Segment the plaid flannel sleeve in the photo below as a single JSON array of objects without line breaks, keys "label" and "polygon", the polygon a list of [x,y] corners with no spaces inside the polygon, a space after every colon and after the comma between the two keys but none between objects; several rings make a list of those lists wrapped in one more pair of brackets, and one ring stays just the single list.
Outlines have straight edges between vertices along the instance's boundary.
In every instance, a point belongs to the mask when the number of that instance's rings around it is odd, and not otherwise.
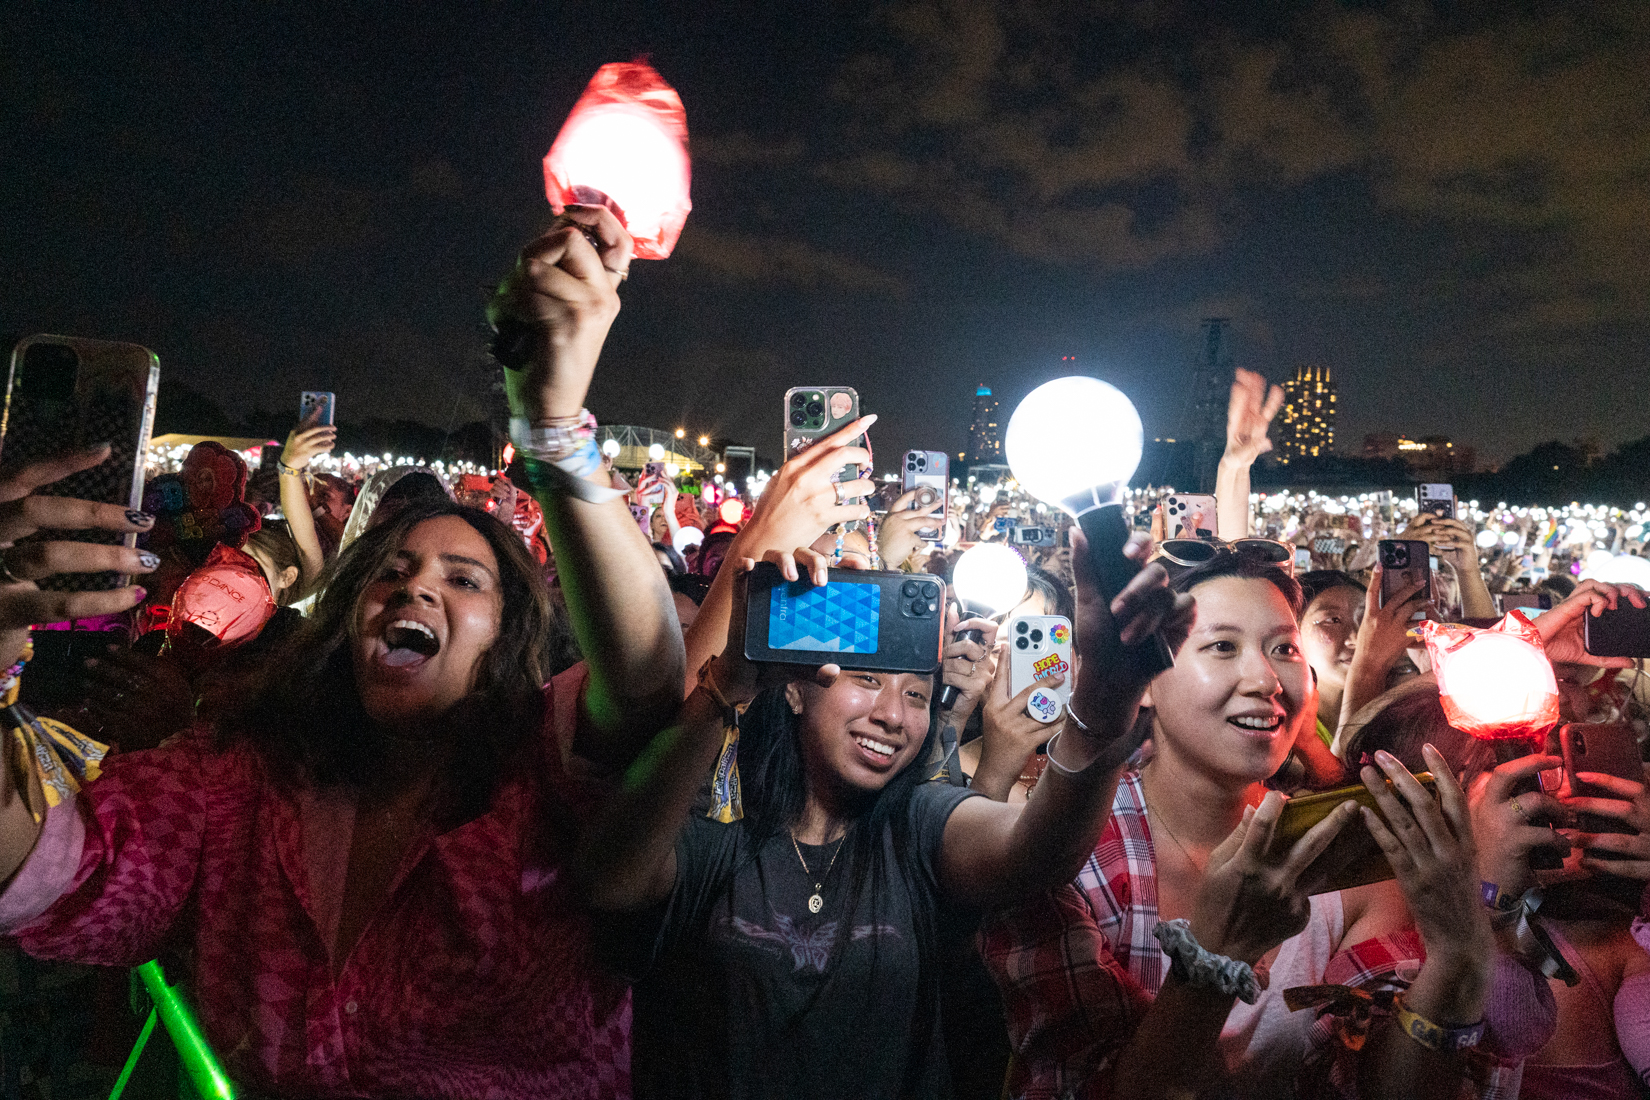
[{"label": "plaid flannel sleeve", "polygon": [[1072,1096],[1095,1098],[1106,1096],[1111,1066],[1150,1006],[1150,997],[1111,954],[1086,896],[1074,885],[1068,884],[987,920],[980,933],[981,955],[1003,995],[1014,1059],[1007,1095],[1025,1100]]}]

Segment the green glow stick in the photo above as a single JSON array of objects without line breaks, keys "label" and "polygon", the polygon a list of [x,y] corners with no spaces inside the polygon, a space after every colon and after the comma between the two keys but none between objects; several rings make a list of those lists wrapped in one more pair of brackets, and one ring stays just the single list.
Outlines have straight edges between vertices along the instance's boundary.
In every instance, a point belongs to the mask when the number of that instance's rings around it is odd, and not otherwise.
[{"label": "green glow stick", "polygon": [[235,1100],[235,1088],[207,1042],[192,1011],[173,986],[168,985],[158,962],[152,960],[136,970],[179,1054],[180,1062],[200,1096],[205,1100]]},{"label": "green glow stick", "polygon": [[107,1100],[117,1100],[121,1097],[152,1034],[156,1025],[158,1016],[156,1011],[152,1007],[138,1038]]}]

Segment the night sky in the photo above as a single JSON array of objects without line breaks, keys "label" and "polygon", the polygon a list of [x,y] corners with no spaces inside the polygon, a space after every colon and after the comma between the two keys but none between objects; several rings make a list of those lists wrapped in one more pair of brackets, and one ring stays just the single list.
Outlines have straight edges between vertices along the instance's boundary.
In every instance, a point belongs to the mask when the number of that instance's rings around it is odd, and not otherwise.
[{"label": "night sky", "polygon": [[959,451],[976,382],[989,383],[1011,403],[1068,357],[1134,396],[1151,435],[1176,435],[1187,418],[1201,316],[1232,317],[1235,361],[1280,380],[1300,362],[1329,364],[1340,386],[1338,449],[1356,453],[1366,431],[1443,433],[1501,459],[1548,438],[1594,437],[1606,446],[1649,433],[1650,306],[1650,3],[1258,4],[1033,0],[857,5],[798,2],[760,4],[267,4],[9,3],[0,19],[5,165],[0,175],[0,328],[136,339],[159,352],[164,374],[241,411],[293,407],[301,388],[337,390],[340,416],[408,416],[441,427],[486,415],[482,290],[549,219],[539,160],[597,66],[646,54],[684,98],[692,137],[695,211],[671,260],[637,264],[589,403],[601,419],[730,435],[777,454],[782,392],[792,384],[851,383],[884,422],[874,435],[883,465],[907,446]]}]

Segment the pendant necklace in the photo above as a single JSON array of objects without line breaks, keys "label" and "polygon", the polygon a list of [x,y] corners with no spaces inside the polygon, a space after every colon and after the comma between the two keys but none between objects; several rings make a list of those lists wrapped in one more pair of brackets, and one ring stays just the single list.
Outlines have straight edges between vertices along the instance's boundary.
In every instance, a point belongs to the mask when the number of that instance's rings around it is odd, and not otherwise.
[{"label": "pendant necklace", "polygon": [[[814,883],[814,893],[808,898],[808,908],[811,913],[817,914],[822,910],[824,903],[822,895],[823,880],[828,877],[846,837],[846,833],[840,838],[822,878]],[[811,878],[812,874],[802,854],[793,832],[791,832],[790,837],[799,860],[807,877]]]}]

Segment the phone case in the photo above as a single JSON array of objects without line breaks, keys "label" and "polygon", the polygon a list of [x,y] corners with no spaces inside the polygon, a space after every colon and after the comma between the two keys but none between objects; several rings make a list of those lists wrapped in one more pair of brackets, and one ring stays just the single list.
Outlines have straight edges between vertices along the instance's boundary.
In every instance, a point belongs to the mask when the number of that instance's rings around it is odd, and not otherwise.
[{"label": "phone case", "polygon": [[[10,468],[108,441],[112,453],[105,462],[38,489],[41,494],[74,497],[141,510],[146,460],[158,392],[159,364],[155,353],[137,344],[83,338],[42,335],[23,338],[13,351],[4,412],[0,417],[0,461]],[[41,588],[62,591],[106,590],[126,585],[128,577],[108,572],[91,574],[64,574],[37,582]],[[30,540],[69,540],[135,547],[137,536],[95,531],[40,531]]]},{"label": "phone case", "polygon": [[[948,495],[949,481],[948,457],[944,452],[913,450],[906,453],[901,484],[903,492],[925,487],[935,490],[935,499],[939,504],[942,515],[949,506]],[[943,536],[943,525],[932,528],[920,528],[917,533],[920,538],[930,541],[937,541]],[[933,502],[924,503],[924,497],[919,497],[914,507],[932,507]]]},{"label": "phone case", "polygon": [[[1618,797],[1598,786],[1579,782],[1575,777],[1580,772],[1602,773],[1640,783],[1644,783],[1644,772],[1637,744],[1631,729],[1625,725],[1570,723],[1560,728],[1561,749],[1573,796],[1612,799]],[[1581,812],[1577,817],[1577,828],[1586,833],[1610,832],[1636,834],[1636,830],[1615,819]],[[1595,853],[1601,858],[1630,858],[1600,851]]]},{"label": "phone case", "polygon": [[1616,609],[1606,609],[1596,616],[1589,614],[1582,616],[1584,649],[1594,656],[1636,658],[1650,656],[1650,608],[1641,609],[1619,600]]},{"label": "phone case", "polygon": [[306,421],[316,406],[320,406],[322,411],[316,426],[333,426],[335,422],[335,394],[327,391],[302,391],[300,395],[300,422]]},{"label": "phone case", "polygon": [[1214,496],[1206,494],[1171,494],[1165,502],[1166,538],[1208,539],[1216,536],[1217,524],[1217,501]]},{"label": "phone case", "polygon": [[1050,724],[1059,718],[1069,698],[1073,640],[1072,623],[1065,616],[1023,616],[1012,621],[1006,626],[1010,663],[1010,696],[1016,696],[1029,685],[1058,673],[1065,673],[1067,682],[1057,687],[1044,686],[1033,692],[1027,703],[1027,713],[1042,722]]},{"label": "phone case", "polygon": [[762,561],[748,575],[745,648],[747,658],[758,662],[815,665],[832,662],[847,668],[894,672],[930,673],[938,666],[942,650],[943,592],[939,580],[928,575],[831,569],[827,585],[815,586],[808,579],[787,582],[776,565]]},{"label": "phone case", "polygon": [[[1396,875],[1362,820],[1347,822],[1319,859],[1326,866],[1338,866],[1315,893],[1325,893],[1392,879]],[[1362,784],[1332,790],[1292,796],[1285,805],[1272,837],[1270,852],[1274,857],[1283,853],[1345,801],[1351,800],[1380,814],[1373,795]],[[1437,798],[1435,778],[1428,771],[1413,776],[1433,798]]]},{"label": "phone case", "polygon": [[[837,386],[793,387],[785,396],[785,425],[784,438],[785,460],[795,457],[820,439],[828,436],[859,417],[859,396],[853,388]],[[832,479],[839,482],[857,480],[861,474],[857,466],[845,465]]]},{"label": "phone case", "polygon": [[[1378,552],[1383,571],[1379,605],[1384,607],[1390,598],[1402,589],[1418,582],[1424,583],[1421,595],[1422,602],[1431,601],[1432,595],[1430,560],[1430,547],[1426,542],[1418,540],[1378,540]],[[1424,612],[1418,611],[1412,618],[1424,617]]]},{"label": "phone case", "polygon": [[1445,483],[1426,483],[1417,486],[1417,504],[1420,512],[1429,512],[1444,518],[1455,518],[1455,497],[1452,485]]}]

